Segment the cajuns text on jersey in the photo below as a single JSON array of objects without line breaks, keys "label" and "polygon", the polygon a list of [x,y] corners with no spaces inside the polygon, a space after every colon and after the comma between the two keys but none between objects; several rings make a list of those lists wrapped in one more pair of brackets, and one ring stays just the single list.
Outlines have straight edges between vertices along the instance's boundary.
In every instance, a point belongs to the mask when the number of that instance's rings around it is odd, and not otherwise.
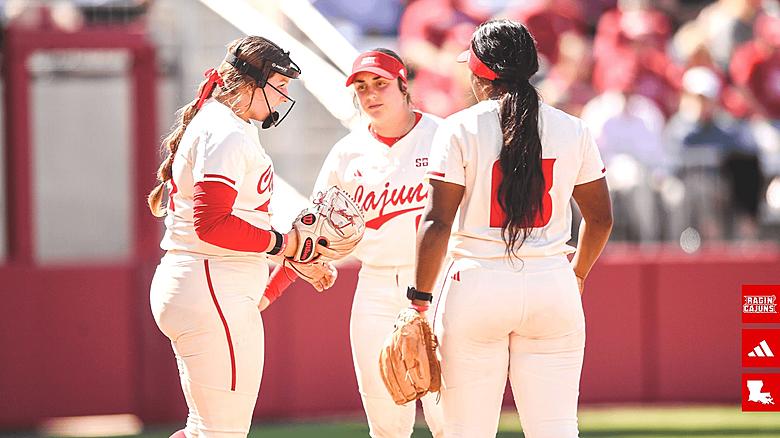
[{"label": "cajuns text on jersey", "polygon": [[379,266],[406,266],[414,264],[416,230],[428,195],[427,183],[423,180],[428,164],[431,142],[441,120],[433,115],[416,113],[421,116],[419,121],[410,132],[390,147],[373,137],[366,126],[357,129],[336,143],[326,159],[315,184],[314,193],[325,190],[331,186],[336,185],[347,191],[364,210],[366,219],[366,232],[354,255],[365,264]]}]

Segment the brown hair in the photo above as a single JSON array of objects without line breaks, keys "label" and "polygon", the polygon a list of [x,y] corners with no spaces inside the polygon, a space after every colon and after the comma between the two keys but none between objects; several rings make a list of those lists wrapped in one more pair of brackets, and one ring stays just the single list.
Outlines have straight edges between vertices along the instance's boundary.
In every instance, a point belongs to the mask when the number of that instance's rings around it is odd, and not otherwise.
[{"label": "brown hair", "polygon": [[[187,127],[198,111],[197,104],[200,99],[196,98],[177,111],[178,119],[169,135],[163,139],[161,149],[167,155],[158,168],[157,177],[160,182],[149,194],[147,201],[152,214],[158,217],[164,216],[167,212],[162,206],[162,196],[165,185],[172,177],[172,166],[180,142]],[[232,108],[236,114],[240,115],[247,111],[251,103],[244,108],[237,108],[237,104],[246,92],[253,96],[257,83],[253,78],[240,72],[227,62],[223,61],[216,69],[224,85],[215,87],[209,95],[220,102]],[[266,38],[255,36],[249,36],[233,41],[227,45],[228,53],[234,53],[237,47],[240,47],[239,58],[254,66],[260,66],[263,60],[269,60],[282,64],[286,57],[282,49]],[[204,91],[204,87],[209,86],[209,80],[205,79],[198,87],[198,96]]]}]

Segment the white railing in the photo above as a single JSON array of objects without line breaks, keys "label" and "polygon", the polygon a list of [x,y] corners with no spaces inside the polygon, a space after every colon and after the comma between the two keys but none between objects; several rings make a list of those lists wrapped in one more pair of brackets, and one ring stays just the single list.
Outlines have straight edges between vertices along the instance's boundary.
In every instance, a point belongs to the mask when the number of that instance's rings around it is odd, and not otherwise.
[{"label": "white railing", "polygon": [[307,36],[336,66],[343,73],[347,75],[351,72],[352,64],[359,52],[327,19],[314,8],[308,0],[277,0],[279,10]]}]

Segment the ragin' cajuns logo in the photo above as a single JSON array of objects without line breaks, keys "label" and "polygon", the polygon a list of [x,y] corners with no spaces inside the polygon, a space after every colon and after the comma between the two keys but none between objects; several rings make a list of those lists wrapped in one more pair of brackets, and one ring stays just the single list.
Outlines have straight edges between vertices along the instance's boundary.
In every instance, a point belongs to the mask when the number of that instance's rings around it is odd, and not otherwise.
[{"label": "ragin' cajuns logo", "polygon": [[273,181],[274,175],[273,166],[269,166],[261,176],[257,186],[257,190],[258,194],[262,194],[268,191],[273,192]]},{"label": "ragin' cajuns logo", "polygon": [[[269,166],[264,172],[261,176],[257,186],[257,192],[261,195],[267,192],[269,193],[269,196],[273,191],[273,181],[274,175],[273,166]],[[270,199],[262,205],[254,209],[260,211],[267,212],[269,211]]]},{"label": "ragin' cajuns logo", "polygon": [[402,214],[423,209],[423,206],[415,206],[408,208],[397,210],[389,213],[385,213],[385,208],[389,206],[401,206],[420,203],[427,198],[428,193],[424,185],[421,183],[416,186],[409,186],[403,185],[399,188],[390,189],[390,182],[384,184],[384,190],[378,194],[374,191],[367,191],[363,185],[359,185],[355,191],[354,196],[354,200],[367,212],[372,211],[377,211],[377,217],[366,222],[366,228],[378,229],[386,222]]}]

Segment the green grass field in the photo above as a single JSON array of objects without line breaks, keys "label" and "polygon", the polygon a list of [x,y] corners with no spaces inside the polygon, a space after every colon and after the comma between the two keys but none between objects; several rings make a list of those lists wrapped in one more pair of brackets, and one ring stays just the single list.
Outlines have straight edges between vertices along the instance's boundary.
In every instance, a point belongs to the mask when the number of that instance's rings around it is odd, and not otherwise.
[{"label": "green grass field", "polygon": [[[580,429],[582,438],[680,438],[684,437],[701,438],[780,438],[780,413],[742,413],[738,406],[685,406],[646,407],[632,406],[588,407],[580,410]],[[368,436],[368,430],[361,418],[348,421],[323,421],[315,423],[277,424],[255,424],[249,437],[276,438],[355,438]],[[514,413],[507,411],[502,415],[498,438],[523,437],[519,421]],[[137,438],[165,438],[178,427],[171,426],[166,428],[151,427]],[[415,428],[414,438],[430,437],[424,425]],[[30,433],[0,434],[0,438],[19,438],[37,436]]]}]

